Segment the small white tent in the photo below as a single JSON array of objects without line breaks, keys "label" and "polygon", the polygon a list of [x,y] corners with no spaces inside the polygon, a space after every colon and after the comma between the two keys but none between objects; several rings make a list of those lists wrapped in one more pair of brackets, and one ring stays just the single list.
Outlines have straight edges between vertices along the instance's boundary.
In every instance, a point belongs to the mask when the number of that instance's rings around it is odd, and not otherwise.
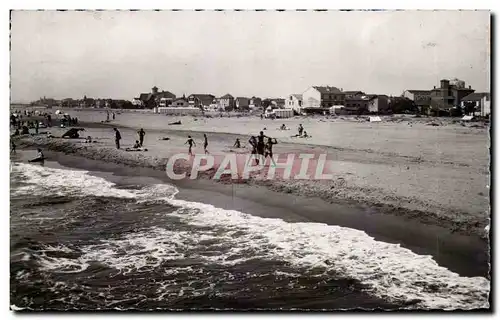
[{"label": "small white tent", "polygon": [[380,117],[378,116],[370,116],[369,119],[370,122],[380,122],[382,121]]},{"label": "small white tent", "polygon": [[62,112],[60,110],[56,110],[55,113],[57,115],[61,114]]},{"label": "small white tent", "polygon": [[473,116],[467,115],[466,116],[462,116],[464,117],[460,120],[467,121],[471,121],[473,118]]}]

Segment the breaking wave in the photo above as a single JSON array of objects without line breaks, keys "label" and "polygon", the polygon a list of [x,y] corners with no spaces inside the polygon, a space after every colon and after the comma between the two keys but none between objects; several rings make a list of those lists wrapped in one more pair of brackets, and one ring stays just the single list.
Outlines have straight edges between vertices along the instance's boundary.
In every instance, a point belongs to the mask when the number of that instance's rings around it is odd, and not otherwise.
[{"label": "breaking wave", "polygon": [[[285,262],[300,270],[315,270],[357,280],[364,285],[367,292],[388,301],[414,301],[413,308],[438,309],[469,309],[489,307],[490,282],[482,277],[463,277],[437,264],[431,256],[419,255],[397,244],[391,244],[375,240],[364,232],[348,228],[318,223],[291,223],[278,219],[263,218],[232,210],[225,210],[206,204],[174,199],[178,189],[169,185],[152,185],[137,190],[121,189],[105,179],[93,176],[87,172],[48,168],[29,164],[15,164],[11,170],[24,178],[24,184],[13,191],[14,195],[43,195],[49,192],[74,197],[97,196],[132,199],[138,202],[151,201],[162,201],[177,208],[169,214],[196,229],[170,230],[159,227],[153,227],[124,235],[118,238],[102,239],[96,244],[85,245],[77,249],[81,254],[74,258],[71,254],[76,248],[60,247],[46,247],[36,256],[42,270],[61,273],[79,273],[97,262],[119,270],[125,274],[129,272],[146,272],[164,263],[175,263],[178,267],[169,270],[173,273],[195,268],[198,264],[236,265],[259,259]],[[51,250],[69,254],[55,257],[49,254]]]}]

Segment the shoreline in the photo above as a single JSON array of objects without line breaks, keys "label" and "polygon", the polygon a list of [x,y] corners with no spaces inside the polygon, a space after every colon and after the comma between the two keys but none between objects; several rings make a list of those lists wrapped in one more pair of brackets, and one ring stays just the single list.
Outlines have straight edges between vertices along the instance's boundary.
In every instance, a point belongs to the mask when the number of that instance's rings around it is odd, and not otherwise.
[{"label": "shoreline", "polygon": [[[333,153],[340,172],[339,177],[347,182],[348,186],[340,186],[334,181],[329,182],[313,180],[260,180],[251,178],[242,184],[263,187],[269,190],[281,193],[319,198],[332,204],[360,205],[370,210],[375,210],[391,216],[397,216],[432,226],[445,226],[453,232],[464,235],[470,235],[486,238],[484,229],[488,224],[488,215],[473,208],[475,212],[471,212],[469,207],[460,206],[443,206],[442,196],[432,200],[420,195],[417,197],[410,194],[397,194],[391,183],[398,182],[400,187],[407,187],[404,181],[394,180],[395,173],[418,176],[420,172],[412,173],[407,170],[410,165],[428,176],[430,174],[421,168],[426,165],[439,174],[442,168],[446,168],[456,176],[456,167],[466,172],[473,170],[458,163],[449,164],[440,163],[441,169],[436,163],[414,159],[405,155],[393,155],[371,152],[367,150],[347,150],[335,147],[325,147],[285,142],[280,144],[280,148],[291,153],[324,151]],[[20,147],[39,147],[68,154],[76,154],[89,159],[106,161],[136,167],[143,167],[163,171],[170,156],[179,151],[185,136],[189,131],[172,129],[148,130],[148,138],[167,133],[173,138],[168,144],[163,145],[147,152],[125,152],[113,148],[113,141],[109,138],[101,138],[103,142],[99,144],[83,144],[78,140],[71,140],[56,138],[49,139],[42,135],[15,138]],[[82,122],[81,126],[90,130],[110,130],[113,126],[121,129],[123,135],[134,136],[135,130],[129,127],[113,123],[88,123]],[[211,132],[210,137],[216,140],[222,153],[235,152],[222,145],[227,145],[237,135],[225,133]],[[370,175],[376,171],[375,175],[383,175],[387,168],[396,172],[389,172],[392,180],[380,181],[380,176],[374,180]],[[219,181],[210,181],[212,185],[232,183],[231,178],[227,176]],[[209,179],[214,172],[210,170],[200,175],[200,179]],[[190,170],[189,164],[177,166],[184,170]],[[368,180],[358,179],[361,170],[364,175]],[[470,179],[478,172],[469,172]],[[385,165],[389,161],[393,161],[390,166]],[[341,166],[346,164],[350,165],[345,169]],[[469,178],[461,176],[462,181]],[[454,180],[449,182],[453,187]],[[244,133],[239,137],[246,137]],[[426,189],[424,185],[418,187]],[[352,166],[351,162],[358,166]],[[439,180],[440,184],[445,180]],[[465,206],[469,203],[465,200]]]},{"label": "shoreline", "polygon": [[488,243],[476,236],[467,236],[452,232],[446,227],[425,224],[398,216],[388,215],[372,209],[368,210],[362,206],[352,204],[332,204],[317,197],[313,198],[273,191],[265,187],[253,185],[222,184],[207,180],[192,180],[172,181],[161,171],[154,167],[131,166],[121,163],[90,159],[76,152],[70,155],[52,151],[47,153],[49,161],[55,161],[65,167],[87,170],[97,175],[107,172],[105,178],[117,183],[116,177],[124,176],[142,178],[147,177],[175,185],[180,191],[176,198],[182,200],[192,201],[210,204],[224,209],[235,210],[262,217],[283,219],[288,222],[312,222],[343,226],[363,231],[376,240],[391,243],[398,243],[402,246],[422,255],[432,255],[437,263],[463,276],[481,276],[489,278]]}]

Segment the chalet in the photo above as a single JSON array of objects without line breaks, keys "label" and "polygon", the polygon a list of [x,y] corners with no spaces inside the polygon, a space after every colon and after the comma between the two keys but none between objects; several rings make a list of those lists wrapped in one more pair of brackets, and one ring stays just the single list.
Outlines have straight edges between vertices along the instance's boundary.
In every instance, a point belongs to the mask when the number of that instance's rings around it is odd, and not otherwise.
[{"label": "chalet", "polygon": [[362,95],[354,95],[349,97],[351,98],[346,98],[345,101],[344,106],[345,106],[344,110],[349,113],[361,113],[368,112],[368,108],[370,100],[372,99],[374,95],[368,95],[364,94]]},{"label": "chalet", "polygon": [[302,99],[304,108],[327,108],[331,107],[335,105],[344,105],[345,101],[345,93],[339,89],[335,87],[325,86],[313,86],[308,89],[302,94]]},{"label": "chalet", "polygon": [[299,113],[301,112],[302,104],[302,95],[300,94],[291,94],[291,95],[287,97],[285,104],[286,108],[292,109],[293,110]]},{"label": "chalet", "polygon": [[461,106],[465,113],[469,115],[473,115],[486,117],[491,114],[491,108],[490,93],[486,92],[479,92],[477,93],[472,93],[464,97],[461,102]]},{"label": "chalet", "polygon": [[367,108],[368,108],[368,112],[373,113],[387,113],[389,108],[389,97],[386,95],[367,95],[370,97]]},{"label": "chalet", "polygon": [[405,90],[403,93],[403,97],[407,98],[413,101],[417,107],[421,111],[427,109],[431,104],[431,90]]},{"label": "chalet", "polygon": [[260,109],[262,105],[262,99],[254,96],[251,99],[250,97],[249,106],[252,109]]},{"label": "chalet", "polygon": [[230,110],[234,108],[234,97],[229,94],[226,94],[218,99],[219,107],[225,110]]},{"label": "chalet", "polygon": [[[170,105],[176,97],[175,94],[168,91],[163,91],[159,92],[156,86],[152,88],[151,93],[141,93],[138,98],[134,98],[134,100],[139,100],[144,108],[152,109],[158,106],[162,107],[166,107]],[[135,103],[136,105],[140,105],[136,102]]]},{"label": "chalet", "polygon": [[215,96],[210,94],[192,94],[187,97],[187,100],[189,104],[189,106],[199,108],[201,107],[206,108],[210,106],[214,101],[215,100]]},{"label": "chalet", "polygon": [[250,99],[245,97],[237,97],[235,100],[235,108],[241,110],[247,110],[251,107],[249,107],[250,103]]},{"label": "chalet", "polygon": [[185,108],[189,107],[189,103],[187,99],[185,98],[180,98],[175,100],[174,100],[169,107],[178,108]]}]

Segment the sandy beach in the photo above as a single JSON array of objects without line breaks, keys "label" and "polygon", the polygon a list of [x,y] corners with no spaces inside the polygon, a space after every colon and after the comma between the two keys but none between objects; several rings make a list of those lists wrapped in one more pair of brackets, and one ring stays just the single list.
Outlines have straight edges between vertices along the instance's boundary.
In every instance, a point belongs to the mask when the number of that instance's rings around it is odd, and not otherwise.
[{"label": "sandy beach", "polygon": [[9,281],[10,313],[77,311],[292,311],[493,311],[492,221],[491,134],[493,125],[491,79],[491,11],[477,10],[261,10],[10,10],[9,139]]},{"label": "sandy beach", "polygon": [[[199,146],[193,150],[197,154],[203,153],[202,142],[203,132],[209,135],[209,150],[211,154],[249,153],[249,148],[237,149],[232,147],[236,138],[240,138],[244,147],[250,135],[264,129],[265,134],[277,138],[279,143],[275,148],[275,153],[328,153],[327,164],[334,174],[333,181],[315,180],[249,180],[246,184],[262,186],[274,191],[320,198],[331,203],[355,204],[391,215],[399,216],[431,225],[445,226],[453,232],[483,236],[489,217],[489,155],[487,146],[489,142],[488,129],[461,125],[445,119],[419,118],[386,118],[380,123],[370,123],[361,119],[345,118],[326,119],[311,118],[276,120],[262,120],[256,117],[206,118],[178,117],[141,113],[120,113],[113,122],[101,123],[106,115],[101,111],[73,111],[71,116],[76,116],[86,129],[84,136],[90,135],[96,139],[96,143],[86,144],[79,140],[48,138],[42,135],[21,138],[18,142],[19,146],[41,146],[49,150],[77,154],[92,159],[109,161],[137,167],[144,167],[164,170],[169,157],[178,153],[186,153],[185,141],[190,134]],[[114,148],[112,127],[119,127],[123,138],[122,148],[131,147],[138,138],[136,132],[140,127],[146,130],[145,146],[148,152],[126,152]],[[291,138],[300,122],[313,138],[307,139]],[[60,136],[67,130],[62,128],[49,128],[53,136]],[[276,130],[283,123],[292,130],[288,131]],[[441,123],[441,126],[428,126],[430,121]],[[181,125],[167,125],[176,121],[181,121]],[[170,137],[168,141],[158,140],[162,137]]]}]

